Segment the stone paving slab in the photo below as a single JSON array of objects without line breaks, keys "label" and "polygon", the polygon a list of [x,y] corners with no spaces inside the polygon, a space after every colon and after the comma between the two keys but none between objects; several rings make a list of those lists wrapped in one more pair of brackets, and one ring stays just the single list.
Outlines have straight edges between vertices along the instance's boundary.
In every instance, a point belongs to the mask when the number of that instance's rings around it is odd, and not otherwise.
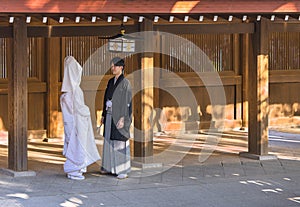
[{"label": "stone paving slab", "polygon": [[242,166],[240,164],[228,163],[222,163],[224,171],[224,176],[227,177],[231,177],[244,176],[246,175],[244,170]]}]

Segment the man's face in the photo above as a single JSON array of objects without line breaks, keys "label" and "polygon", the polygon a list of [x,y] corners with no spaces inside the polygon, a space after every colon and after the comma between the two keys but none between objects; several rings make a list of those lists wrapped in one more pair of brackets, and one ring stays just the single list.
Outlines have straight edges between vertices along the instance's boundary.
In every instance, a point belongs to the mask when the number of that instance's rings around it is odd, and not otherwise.
[{"label": "man's face", "polygon": [[116,66],[113,64],[111,64],[111,70],[114,76],[115,75],[120,75],[122,72],[123,66]]}]

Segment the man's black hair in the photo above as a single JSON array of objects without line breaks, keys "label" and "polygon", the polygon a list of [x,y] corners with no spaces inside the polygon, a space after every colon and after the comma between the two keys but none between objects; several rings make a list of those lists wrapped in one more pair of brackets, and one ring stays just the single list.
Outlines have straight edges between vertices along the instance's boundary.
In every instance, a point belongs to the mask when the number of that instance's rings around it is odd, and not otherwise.
[{"label": "man's black hair", "polygon": [[125,66],[125,63],[123,59],[119,57],[115,57],[111,60],[111,64],[114,64],[116,66],[123,66],[123,70]]}]

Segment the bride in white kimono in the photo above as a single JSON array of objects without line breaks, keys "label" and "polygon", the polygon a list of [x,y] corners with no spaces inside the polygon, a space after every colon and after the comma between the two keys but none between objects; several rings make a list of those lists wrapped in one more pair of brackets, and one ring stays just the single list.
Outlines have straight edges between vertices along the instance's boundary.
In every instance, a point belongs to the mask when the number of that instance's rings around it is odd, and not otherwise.
[{"label": "bride in white kimono", "polygon": [[82,68],[73,56],[67,56],[64,61],[64,76],[61,90],[63,93],[60,98],[60,101],[64,124],[64,136],[65,134],[63,154],[66,158],[66,162],[64,164],[64,172],[67,173],[67,177],[71,179],[82,180],[86,178],[83,175],[86,171],[87,166],[99,160],[100,158],[95,141],[89,108],[85,105],[83,92],[80,87]]}]

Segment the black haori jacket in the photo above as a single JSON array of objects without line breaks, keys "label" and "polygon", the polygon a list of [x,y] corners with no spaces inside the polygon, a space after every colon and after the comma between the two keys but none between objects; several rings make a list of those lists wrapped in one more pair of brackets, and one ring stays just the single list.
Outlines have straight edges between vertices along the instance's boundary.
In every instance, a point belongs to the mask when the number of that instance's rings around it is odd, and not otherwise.
[{"label": "black haori jacket", "polygon": [[[114,85],[114,77],[109,80],[105,92],[103,104],[103,111],[102,115],[104,118],[104,123],[106,123],[106,102],[110,99],[112,102],[112,117],[110,139],[112,140],[127,141],[130,137],[130,127],[132,120],[131,116],[132,114],[132,91],[131,86],[129,80],[125,78],[122,73],[118,78]],[[121,117],[124,117],[124,127],[120,129],[117,129],[116,125]],[[105,125],[104,127],[104,137],[105,135]]]}]

